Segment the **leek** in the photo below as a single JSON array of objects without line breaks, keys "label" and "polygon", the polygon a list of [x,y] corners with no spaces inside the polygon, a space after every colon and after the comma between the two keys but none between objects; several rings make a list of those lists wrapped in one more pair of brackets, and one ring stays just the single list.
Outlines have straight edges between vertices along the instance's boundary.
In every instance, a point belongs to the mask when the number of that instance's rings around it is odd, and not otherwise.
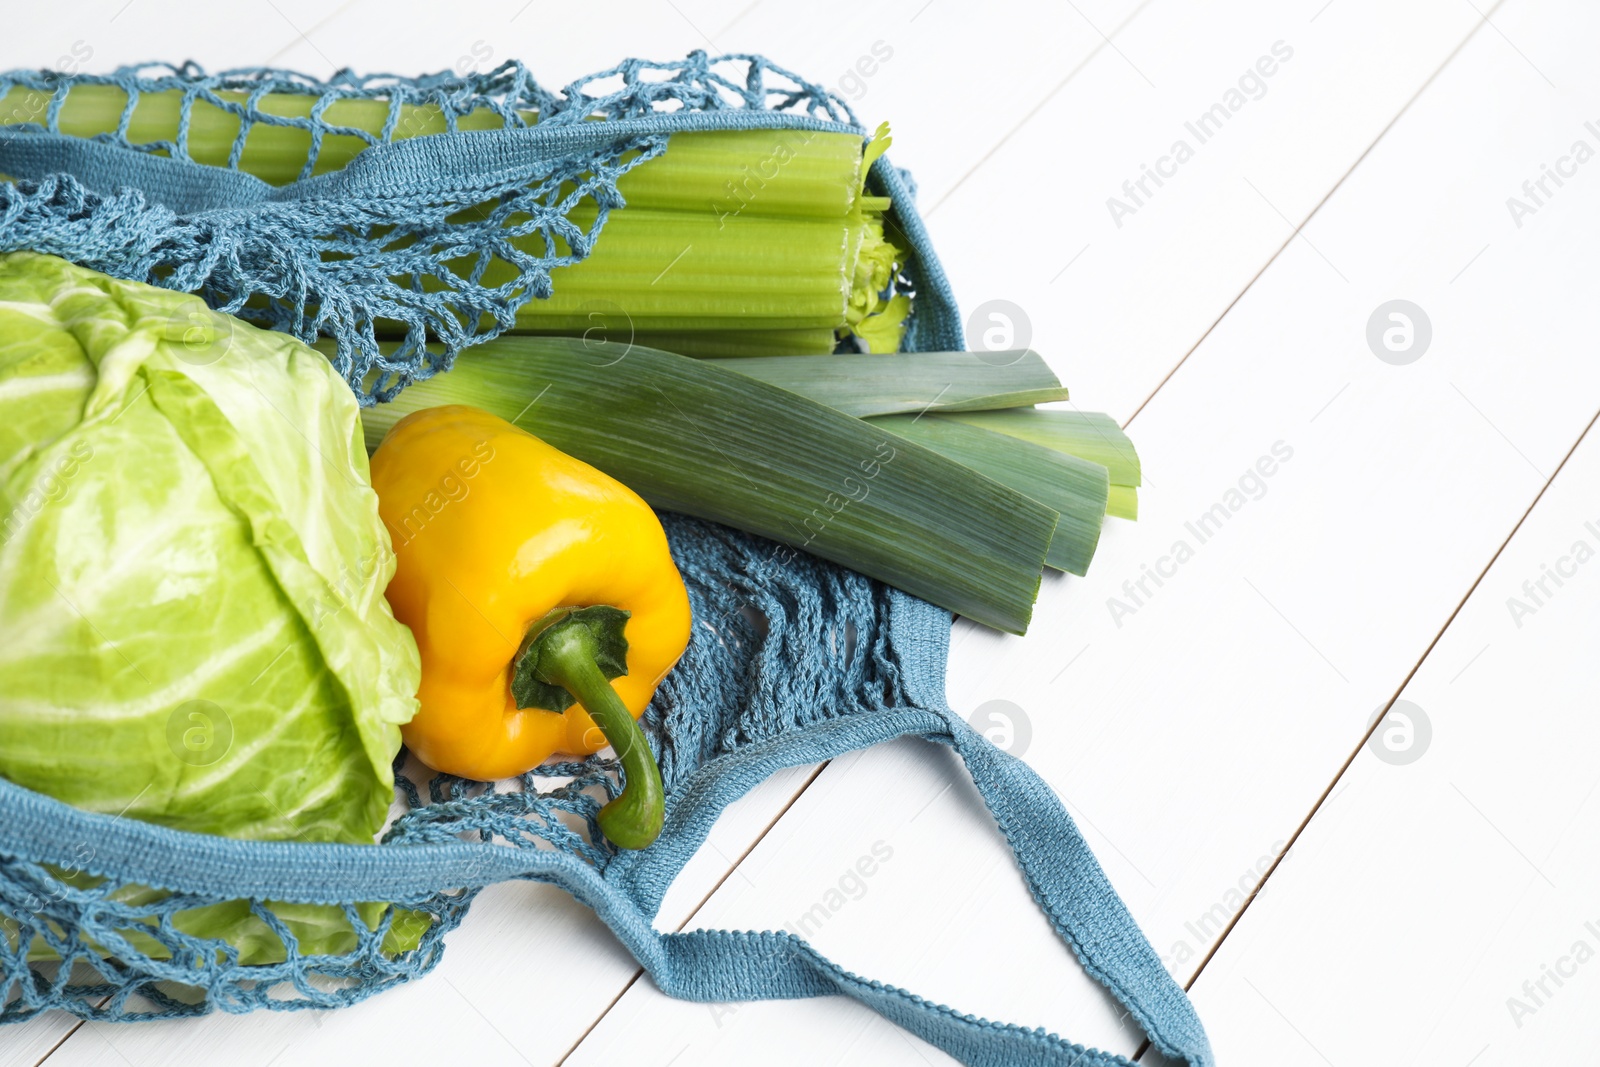
[{"label": "leek", "polygon": [[730,359],[725,366],[803,395],[841,411],[856,416],[1010,408],[1068,399],[1068,393],[1038,353],[1025,350],[997,355],[993,353],[945,352],[863,356],[859,355],[821,356],[798,360],[780,357]]},{"label": "leek", "polygon": [[1058,519],[1056,510],[929,448],[775,386],[704,361],[641,347],[557,338],[501,337],[463,352],[452,370],[406,388],[394,401],[361,412],[368,446],[373,449],[392,425],[410,411],[442,404],[467,403],[500,415],[629,485],[653,505],[739,527],[860,571],[986,625],[1016,633],[1025,632]]},{"label": "leek", "polygon": [[1087,573],[1105,514],[1136,518],[1136,490],[1118,480],[1139,481],[1138,459],[1128,438],[1109,416],[1074,412],[1038,412],[1024,406],[1067,399],[1067,391],[1036,352],[1025,350],[1005,353],[935,352],[897,355],[748,358],[730,359],[721,364],[858,417],[899,415],[871,421],[944,454],[1053,508],[1061,514],[1048,559],[1049,566],[1079,574]]},{"label": "leek", "polygon": [[1107,468],[1111,486],[1107,507],[1110,514],[1131,519],[1137,516],[1137,488],[1142,482],[1140,462],[1131,440],[1110,415],[1063,410],[1024,410],[974,411],[944,416],[964,423],[1041,445],[1100,464]]},{"label": "leek", "polygon": [[872,418],[866,421],[940,453],[1058,511],[1059,519],[1045,560],[1050,567],[1080,575],[1086,574],[1097,545],[1107,507],[1108,476],[1104,466],[1043,446],[937,416],[891,415]]}]

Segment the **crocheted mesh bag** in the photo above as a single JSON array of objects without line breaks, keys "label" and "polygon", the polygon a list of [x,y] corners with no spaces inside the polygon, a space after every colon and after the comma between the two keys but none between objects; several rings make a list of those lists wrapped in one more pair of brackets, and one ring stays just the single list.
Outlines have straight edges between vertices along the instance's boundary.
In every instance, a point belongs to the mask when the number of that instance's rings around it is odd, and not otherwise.
[{"label": "crocheted mesh bag", "polygon": [[[342,1007],[429,972],[482,887],[513,877],[555,883],[592,907],[669,995],[703,1001],[848,995],[968,1064],[1127,1064],[1044,1032],[976,1019],[843,971],[790,932],[658,934],[651,925],[667,889],[726,806],[774,772],[909,734],[951,746],[962,756],[1034,896],[1058,934],[1170,1058],[1207,1066],[1213,1058],[1193,1009],[1132,921],[1054,793],[1024,764],[994,747],[947,707],[942,693],[950,614],[844,569],[716,525],[666,513],[662,517],[697,620],[688,650],[643,717],[668,790],[665,830],[649,850],[619,853],[600,836],[594,816],[618,790],[614,763],[600,758],[542,766],[509,784],[430,775],[400,754],[396,812],[378,846],[235,841],[83,812],[0,779],[0,1023],[59,1009],[87,1019],[122,1021],[224,1012]],[[196,66],[128,68],[106,76],[21,72],[0,75],[0,99],[21,88],[30,120],[0,130],[0,252],[31,248],[110,274],[200,294],[215,307],[306,340],[333,338],[336,366],[364,405],[386,402],[407,385],[447,369],[461,350],[510,328],[520,305],[552,293],[551,270],[586,258],[622,203],[617,178],[661,154],[674,131],[768,128],[864,133],[844,101],[759,57],[694,54],[678,62],[628,61],[549,93],[517,62],[486,74],[312,78],[268,69],[208,75]],[[898,289],[915,295],[903,346],[909,351],[964,348],[956,305],[914,207],[910,178],[880,158],[870,173],[911,253]],[[299,180],[275,188],[237,169],[247,137],[260,124],[306,129],[312,145]],[[66,92],[83,84],[113,84],[129,94],[118,129],[88,141],[60,132]],[[200,166],[188,157],[189,121],[198,100],[242,120],[226,166]],[[182,92],[176,139],[136,144],[129,126],[140,93]],[[251,949],[185,932],[174,916],[209,906],[257,919]],[[337,906],[347,935],[304,952],[293,919],[295,905]],[[377,136],[325,120],[329,105],[352,97],[386,102],[388,119]],[[369,146],[339,171],[312,173],[320,145],[331,136],[358,137]],[[438,109],[449,132],[397,141],[404,104]],[[269,114],[258,105],[266,94],[289,92],[316,98],[306,118]],[[501,130],[459,131],[459,118],[487,107],[505,120]],[[377,345],[377,322],[404,324],[405,340],[385,354]],[[497,259],[517,267],[513,280],[487,285],[484,268]],[[530,234],[546,234],[542,256],[511,243]],[[593,204],[592,223],[570,221],[579,204]]]}]

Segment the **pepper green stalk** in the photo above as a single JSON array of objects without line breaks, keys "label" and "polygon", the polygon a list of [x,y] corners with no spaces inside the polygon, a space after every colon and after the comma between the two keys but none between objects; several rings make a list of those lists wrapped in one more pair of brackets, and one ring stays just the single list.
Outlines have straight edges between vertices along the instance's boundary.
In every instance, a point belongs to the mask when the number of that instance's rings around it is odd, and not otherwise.
[{"label": "pepper green stalk", "polygon": [[622,849],[644,849],[658,837],[664,820],[664,790],[660,771],[639,725],[608,681],[626,672],[626,611],[601,605],[573,611],[529,636],[514,662],[511,686],[518,705],[562,712],[576,700],[590,714],[623,764],[624,790],[598,813],[597,821],[606,838]]}]

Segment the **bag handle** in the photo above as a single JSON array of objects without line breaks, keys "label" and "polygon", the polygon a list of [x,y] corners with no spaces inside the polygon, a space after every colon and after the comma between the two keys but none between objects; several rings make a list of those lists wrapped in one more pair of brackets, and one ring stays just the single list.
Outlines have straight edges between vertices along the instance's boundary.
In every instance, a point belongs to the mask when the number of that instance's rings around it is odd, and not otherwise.
[{"label": "bag handle", "polygon": [[[952,617],[947,612],[893,589],[887,604],[901,686],[911,706],[831,719],[744,746],[701,767],[671,793],[662,838],[647,851],[619,853],[605,869],[605,895],[627,898],[632,909],[609,908],[603,915],[667,994],[699,1002],[846,995],[973,1067],[1034,1063],[1078,1067],[1129,1064],[1122,1056],[1083,1048],[1046,1032],[976,1019],[900,989],[860,978],[827,960],[803,940],[785,932],[745,933],[713,930],[661,935],[649,927],[671,882],[704,841],[724,808],[781,768],[815,763],[899,737],[916,736],[955,748],[1009,846],[1036,903],[1091,976],[1107,987],[1167,1058],[1197,1067],[1213,1067],[1215,1061],[1203,1028],[1184,990],[1169,975],[1122,902],[1055,792],[1026,763],[996,747],[949,708],[943,692]],[[613,922],[623,909],[645,919]]]},{"label": "bag handle", "polygon": [[[1011,849],[1037,904],[1086,969],[1122,1003],[1164,1056],[1197,1067],[1212,1067],[1214,1061],[1204,1030],[1183,989],[1171,978],[1120,899],[1055,793],[1027,764],[995,747],[941,702],[935,710],[912,709],[824,722],[723,756],[702,767],[675,796],[661,840],[646,852],[620,854],[608,867],[604,881],[647,916],[654,915],[666,889],[726,805],[781,767],[811,763],[902,736],[915,735],[956,749]],[[711,930],[653,935],[642,944],[617,929],[664,993],[692,1001],[731,1001],[844,995],[974,1067],[1031,1063],[1079,1067],[1129,1064],[1122,1056],[1086,1049],[1047,1032],[973,1018],[893,986],[866,980],[840,968],[792,933]]]}]

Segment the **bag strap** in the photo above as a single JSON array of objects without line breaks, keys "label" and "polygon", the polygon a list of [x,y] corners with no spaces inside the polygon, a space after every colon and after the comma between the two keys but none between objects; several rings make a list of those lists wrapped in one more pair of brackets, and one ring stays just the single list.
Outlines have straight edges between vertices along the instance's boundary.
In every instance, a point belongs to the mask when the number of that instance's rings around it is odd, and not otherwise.
[{"label": "bag strap", "polygon": [[[812,763],[900,736],[916,735],[956,749],[1011,849],[1037,904],[1086,969],[1122,1003],[1164,1056],[1197,1067],[1210,1067],[1214,1062],[1205,1033],[1184,991],[1169,975],[1121,901],[1055,793],[1027,764],[995,747],[941,702],[939,708],[900,710],[821,723],[764,743],[749,746],[707,764],[676,794],[661,840],[647,852],[619,854],[606,871],[605,883],[628,897],[644,915],[654,916],[666,887],[699,846],[723,807],[781,767]],[[1024,1062],[1056,1065],[1125,1065],[1128,1059],[1084,1048],[1045,1032],[973,1018],[895,987],[865,980],[838,967],[801,939],[787,932],[700,931],[655,935],[629,945],[664,993],[693,1001],[730,1001],[842,995],[853,999],[973,1067]]]},{"label": "bag strap", "polygon": [[[647,922],[656,915],[666,891],[728,805],[781,768],[815,763],[902,736],[916,736],[955,748],[1010,848],[1036,903],[1091,976],[1107,987],[1167,1058],[1197,1067],[1212,1067],[1214,1060],[1202,1025],[1182,988],[1171,977],[1122,902],[1056,794],[1025,762],[997,748],[950,709],[943,694],[951,623],[949,613],[896,590],[889,593],[889,613],[901,684],[913,706],[833,719],[741,747],[704,765],[671,793],[663,836],[650,850],[617,854],[604,873],[605,886],[630,900]],[[712,930],[640,937],[636,922],[611,923],[664,992],[685,999],[711,1001],[845,995],[973,1067],[1024,1062],[1079,1067],[1128,1064],[1121,1056],[1085,1049],[1046,1032],[972,1018],[892,986],[864,980],[836,966],[799,938],[785,932],[745,933]]]}]

